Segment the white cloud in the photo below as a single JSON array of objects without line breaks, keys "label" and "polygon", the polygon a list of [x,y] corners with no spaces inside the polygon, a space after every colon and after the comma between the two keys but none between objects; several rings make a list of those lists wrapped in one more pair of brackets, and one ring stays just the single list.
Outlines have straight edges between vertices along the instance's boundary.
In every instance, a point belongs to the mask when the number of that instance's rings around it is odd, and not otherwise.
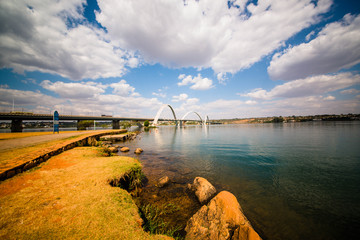
[{"label": "white cloud", "polygon": [[329,95],[329,96],[324,97],[323,99],[328,101],[332,101],[336,99],[334,96]]},{"label": "white cloud", "polygon": [[65,1],[43,0],[25,1],[17,0],[19,1],[0,1],[0,21],[7,24],[2,24],[0,30],[0,63],[1,67],[11,68],[20,73],[27,71],[38,71],[57,74],[70,79],[77,80],[88,78],[92,79],[122,76],[126,71],[125,66],[136,67],[138,63],[134,56],[129,52],[122,51],[118,46],[115,46],[104,31],[86,23],[84,17],[82,16],[84,0]]},{"label": "white cloud", "polygon": [[319,21],[320,15],[328,11],[332,3],[332,0],[321,0],[315,3],[310,0],[259,0],[255,6],[252,2],[247,5],[247,1],[233,1],[234,7],[228,8],[228,1],[196,0],[179,1],[147,0],[129,1],[125,0],[109,1],[98,0],[100,11],[96,14],[96,18],[107,30],[112,41],[122,47],[133,51],[137,51],[143,56],[145,61],[151,63],[158,62],[166,66],[177,67],[185,67],[212,68],[216,73],[225,72],[233,73],[249,67],[284,44],[286,40],[302,30]]},{"label": "white cloud", "polygon": [[177,102],[184,101],[188,99],[188,95],[185,93],[183,93],[177,96],[173,96],[172,98],[172,102]]},{"label": "white cloud", "polygon": [[306,41],[308,41],[315,35],[315,31],[311,31],[305,38]]},{"label": "white cloud", "polygon": [[126,81],[125,80],[121,80],[121,81],[117,83],[113,83],[108,86],[112,87],[114,89],[113,92],[115,94],[122,96],[139,96],[140,94],[136,92],[135,93],[135,88],[126,83]]},{"label": "white cloud", "polygon": [[226,73],[222,72],[218,72],[220,73],[217,73],[217,78],[220,84],[225,84],[225,82],[227,79]]},{"label": "white cloud", "polygon": [[125,80],[120,80],[119,82],[108,84],[109,85],[88,81],[90,82],[73,82],[67,83],[59,81],[53,83],[49,80],[45,80],[39,84],[45,89],[46,89],[56,93],[61,97],[69,99],[89,99],[101,94],[104,94],[106,89],[109,87],[113,89],[112,93],[121,96],[125,97],[130,96],[135,97],[140,95],[139,93],[135,92],[135,88],[127,84]]},{"label": "white cloud", "polygon": [[343,94],[356,94],[360,93],[360,90],[354,89],[346,89],[348,90],[344,90],[339,93]]},{"label": "white cloud", "polygon": [[10,89],[4,89],[0,88],[0,107],[6,111],[11,110],[14,100],[15,110],[18,111],[22,111],[22,108],[26,107],[25,108],[33,106],[42,106],[48,109],[57,104],[60,104],[66,101],[60,99],[49,96],[44,94],[31,91],[26,91]]},{"label": "white cloud", "polygon": [[0,84],[0,88],[6,89],[10,87],[9,86],[8,84]]},{"label": "white cloud", "polygon": [[275,54],[268,68],[269,75],[274,79],[291,80],[306,77],[312,75],[325,74],[352,67],[360,62],[360,15],[354,16],[348,14],[340,21],[329,24],[323,28],[316,38],[308,43],[304,43],[288,49],[282,54]]},{"label": "white cloud", "polygon": [[255,105],[258,103],[256,101],[252,100],[248,100],[244,103],[250,105]]},{"label": "white cloud", "polygon": [[201,74],[197,74],[199,75],[195,77],[190,76],[192,75],[185,76],[184,74],[180,74],[182,75],[179,75],[178,79],[183,80],[180,82],[178,82],[178,86],[185,86],[191,84],[190,89],[197,90],[207,90],[215,86],[212,85],[212,80],[210,79],[201,77]]},{"label": "white cloud", "polygon": [[[116,116],[131,117],[154,117],[155,113],[163,103],[156,98],[145,98],[133,93],[131,86],[127,86],[126,82],[115,83],[116,87],[124,87],[129,90],[126,95],[124,90],[115,89],[115,93],[108,94],[103,90],[112,86],[91,82],[82,82],[70,83],[58,82],[52,83],[46,80],[40,84],[45,88],[60,95],[62,98],[53,97],[42,93],[31,91],[25,91],[9,89],[0,89],[0,111],[11,111],[14,98],[16,110],[34,111],[40,113],[47,113],[56,109],[64,114],[83,115],[92,115],[99,116],[102,114],[107,114]],[[118,91],[125,94],[120,95]]]},{"label": "white cloud", "polygon": [[93,82],[90,82],[86,83],[82,82],[81,83],[75,82],[67,83],[59,81],[53,83],[48,80],[45,80],[39,84],[45,89],[49,90],[58,94],[62,97],[71,99],[90,98],[94,97],[96,95],[104,93],[107,86],[101,85],[103,84],[96,84],[95,86]]},{"label": "white cloud", "polygon": [[308,96],[319,95],[337,90],[343,89],[359,83],[360,83],[360,75],[354,75],[350,73],[341,73],[334,75],[322,75],[318,76],[310,77],[303,79],[296,80],[279,85],[275,87],[269,91],[262,89],[255,89],[248,93],[240,95],[251,97],[257,99],[262,99],[267,100],[277,98],[291,98]]},{"label": "white cloud", "polygon": [[166,96],[166,94],[165,93],[157,92],[159,93],[155,92],[152,92],[152,95],[157,96],[163,98],[167,97]]}]

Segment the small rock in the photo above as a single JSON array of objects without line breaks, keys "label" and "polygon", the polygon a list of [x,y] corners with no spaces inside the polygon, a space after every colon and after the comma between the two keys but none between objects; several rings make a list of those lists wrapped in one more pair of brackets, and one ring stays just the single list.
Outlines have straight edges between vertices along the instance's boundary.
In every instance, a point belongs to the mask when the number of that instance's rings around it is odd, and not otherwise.
[{"label": "small rock", "polygon": [[160,188],[161,188],[169,184],[170,182],[170,180],[168,176],[163,176],[165,177],[160,178],[157,183],[156,186]]},{"label": "small rock", "polygon": [[196,195],[198,199],[201,204],[204,204],[214,196],[216,192],[216,190],[214,186],[204,178],[200,177],[196,177],[190,189],[193,191],[195,191],[195,195]]},{"label": "small rock", "polygon": [[232,239],[255,240],[261,240],[261,239],[243,213],[239,203],[234,195],[226,191],[222,191],[207,204],[201,207],[199,211],[192,216],[187,223],[185,230],[187,233],[184,239]]},{"label": "small rock", "polygon": [[118,148],[111,146],[112,147],[108,147],[108,149],[111,153],[115,153],[118,152]]},{"label": "small rock", "polygon": [[143,151],[144,150],[140,148],[136,148],[135,152],[133,153],[137,154],[141,154]]},{"label": "small rock", "polygon": [[123,147],[119,150],[122,152],[126,152],[130,151],[129,147]]}]

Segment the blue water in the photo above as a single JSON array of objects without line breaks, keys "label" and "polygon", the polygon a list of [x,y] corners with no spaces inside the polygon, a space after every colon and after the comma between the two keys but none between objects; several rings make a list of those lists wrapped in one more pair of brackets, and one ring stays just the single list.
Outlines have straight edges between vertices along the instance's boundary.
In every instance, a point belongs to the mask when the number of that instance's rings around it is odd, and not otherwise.
[{"label": "blue water", "polygon": [[169,170],[190,181],[196,176],[205,177],[220,190],[229,190],[236,196],[246,215],[254,227],[264,239],[359,239],[360,216],[360,121],[352,122],[319,122],[268,124],[221,125],[204,127],[198,126],[188,126],[183,128],[163,127],[143,133],[138,140],[130,143],[130,147],[142,147],[145,153],[139,157],[145,168],[150,169],[153,173]]}]

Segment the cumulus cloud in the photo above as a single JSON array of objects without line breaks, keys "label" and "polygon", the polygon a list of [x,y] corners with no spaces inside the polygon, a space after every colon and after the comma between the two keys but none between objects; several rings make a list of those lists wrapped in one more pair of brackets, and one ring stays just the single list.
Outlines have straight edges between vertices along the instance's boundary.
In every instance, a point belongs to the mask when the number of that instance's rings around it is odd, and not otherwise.
[{"label": "cumulus cloud", "polygon": [[348,68],[360,63],[360,15],[354,16],[347,13],[341,21],[328,24],[319,33],[316,38],[309,42],[298,45],[290,48],[281,54],[275,54],[268,68],[268,72],[271,78],[285,80],[292,80],[300,78],[304,78],[311,75],[325,74]]},{"label": "cumulus cloud", "polygon": [[360,90],[358,90],[353,88],[351,89],[347,89],[340,92],[342,94],[355,94],[353,95],[360,93]]},{"label": "cumulus cloud", "polygon": [[197,90],[207,90],[213,87],[214,87],[212,83],[213,83],[211,79],[201,77],[201,74],[199,74],[195,77],[194,77],[190,75],[186,76],[185,74],[181,74],[178,78],[182,82],[178,82],[178,86],[182,86],[191,85],[190,88],[190,89]]},{"label": "cumulus cloud", "polygon": [[113,92],[115,94],[122,96],[140,96],[140,94],[136,92],[135,93],[135,88],[126,83],[126,81],[124,80],[122,80],[117,83],[113,83],[108,86],[112,87],[114,89]]},{"label": "cumulus cloud", "polygon": [[[127,85],[125,81],[121,81],[112,85],[105,85],[94,82],[85,82],[65,83],[60,81],[53,83],[45,79],[41,84],[47,90],[57,93],[60,97],[53,97],[39,92],[8,89],[0,89],[0,111],[11,111],[13,98],[15,102],[15,108],[19,109],[24,108],[28,111],[35,111],[39,113],[47,113],[56,109],[64,114],[83,115],[96,115],[107,114],[116,116],[131,117],[153,117],[155,111],[157,111],[163,103],[156,98],[145,98],[140,96],[134,92],[132,87]],[[108,93],[104,90],[114,87],[112,93]],[[124,87],[127,91],[121,88]]]},{"label": "cumulus cloud", "polygon": [[336,99],[334,96],[329,95],[329,96],[324,97],[323,99],[328,101],[332,101]]},{"label": "cumulus cloud", "polygon": [[351,73],[341,73],[334,75],[322,75],[296,80],[279,85],[268,91],[259,88],[245,94],[240,95],[245,96],[251,97],[257,99],[261,99],[268,100],[276,98],[291,98],[309,96],[315,95],[319,95],[330,92],[343,89],[360,83],[360,75],[355,75]]},{"label": "cumulus cloud", "polygon": [[119,0],[115,2],[98,0],[98,4],[101,10],[96,14],[96,18],[107,30],[111,40],[126,49],[134,51],[139,51],[146,61],[151,63],[158,62],[166,66],[177,67],[185,67],[212,68],[216,73],[225,72],[235,73],[250,66],[283,45],[285,41],[302,30],[319,21],[319,16],[329,10],[332,3],[332,0],[320,0],[316,2],[309,0],[260,0],[255,4],[248,1],[237,1],[189,0],[185,1],[141,0],[135,1]]},{"label": "cumulus cloud", "polygon": [[49,96],[41,93],[30,91],[26,91],[10,89],[4,89],[0,88],[0,108],[4,109],[5,111],[9,111],[12,106],[14,100],[15,108],[20,108],[33,106],[41,106],[46,107],[47,110],[48,108],[54,106],[54,105],[62,103],[66,101],[60,99]]},{"label": "cumulus cloud", "polygon": [[92,98],[98,95],[105,93],[105,90],[109,87],[113,89],[112,92],[114,94],[125,97],[131,96],[132,97],[140,96],[140,93],[135,92],[135,88],[128,84],[125,80],[121,80],[117,82],[109,84],[105,84],[94,82],[88,81],[90,82],[73,82],[67,83],[59,81],[55,82],[54,83],[48,80],[44,80],[44,81],[40,83],[40,86],[50,91],[57,93],[61,97],[71,99],[85,99]]},{"label": "cumulus cloud", "polygon": [[13,69],[20,74],[26,71],[38,71],[57,74],[70,79],[77,80],[88,78],[92,79],[122,76],[126,71],[125,66],[135,67],[138,63],[133,53],[122,50],[111,42],[104,30],[95,27],[87,23],[82,14],[85,0],[65,1],[43,0],[27,1],[17,0],[15,1],[0,1],[0,20],[2,23],[0,29],[0,66]]},{"label": "cumulus cloud", "polygon": [[173,96],[172,98],[172,102],[176,102],[185,101],[187,98],[188,100],[188,95],[185,93],[183,93],[177,96]]},{"label": "cumulus cloud", "polygon": [[59,81],[52,83],[52,82],[48,80],[44,80],[44,81],[39,84],[43,87],[43,88],[53,92],[57,93],[60,97],[73,99],[88,98],[94,97],[95,95],[104,93],[105,91],[106,86],[104,86],[100,84],[95,84],[95,86],[92,82],[88,83],[77,83],[75,82],[67,83]]}]

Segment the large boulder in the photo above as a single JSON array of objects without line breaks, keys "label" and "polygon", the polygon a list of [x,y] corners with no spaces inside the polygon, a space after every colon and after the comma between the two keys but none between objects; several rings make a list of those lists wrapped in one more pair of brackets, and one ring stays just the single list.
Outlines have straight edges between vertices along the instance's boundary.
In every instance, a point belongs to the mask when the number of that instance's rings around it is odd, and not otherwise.
[{"label": "large boulder", "polygon": [[227,191],[222,191],[216,196],[206,205],[202,206],[198,212],[191,217],[187,223],[185,230],[187,233],[185,239],[211,239],[221,240],[225,239],[252,240],[259,240],[261,239],[255,231],[243,213],[239,203],[234,195]]},{"label": "large boulder", "polygon": [[190,185],[190,189],[195,192],[195,194],[201,204],[205,204],[208,201],[215,195],[216,191],[215,187],[208,181],[204,178],[200,177],[196,177],[192,185]]}]

